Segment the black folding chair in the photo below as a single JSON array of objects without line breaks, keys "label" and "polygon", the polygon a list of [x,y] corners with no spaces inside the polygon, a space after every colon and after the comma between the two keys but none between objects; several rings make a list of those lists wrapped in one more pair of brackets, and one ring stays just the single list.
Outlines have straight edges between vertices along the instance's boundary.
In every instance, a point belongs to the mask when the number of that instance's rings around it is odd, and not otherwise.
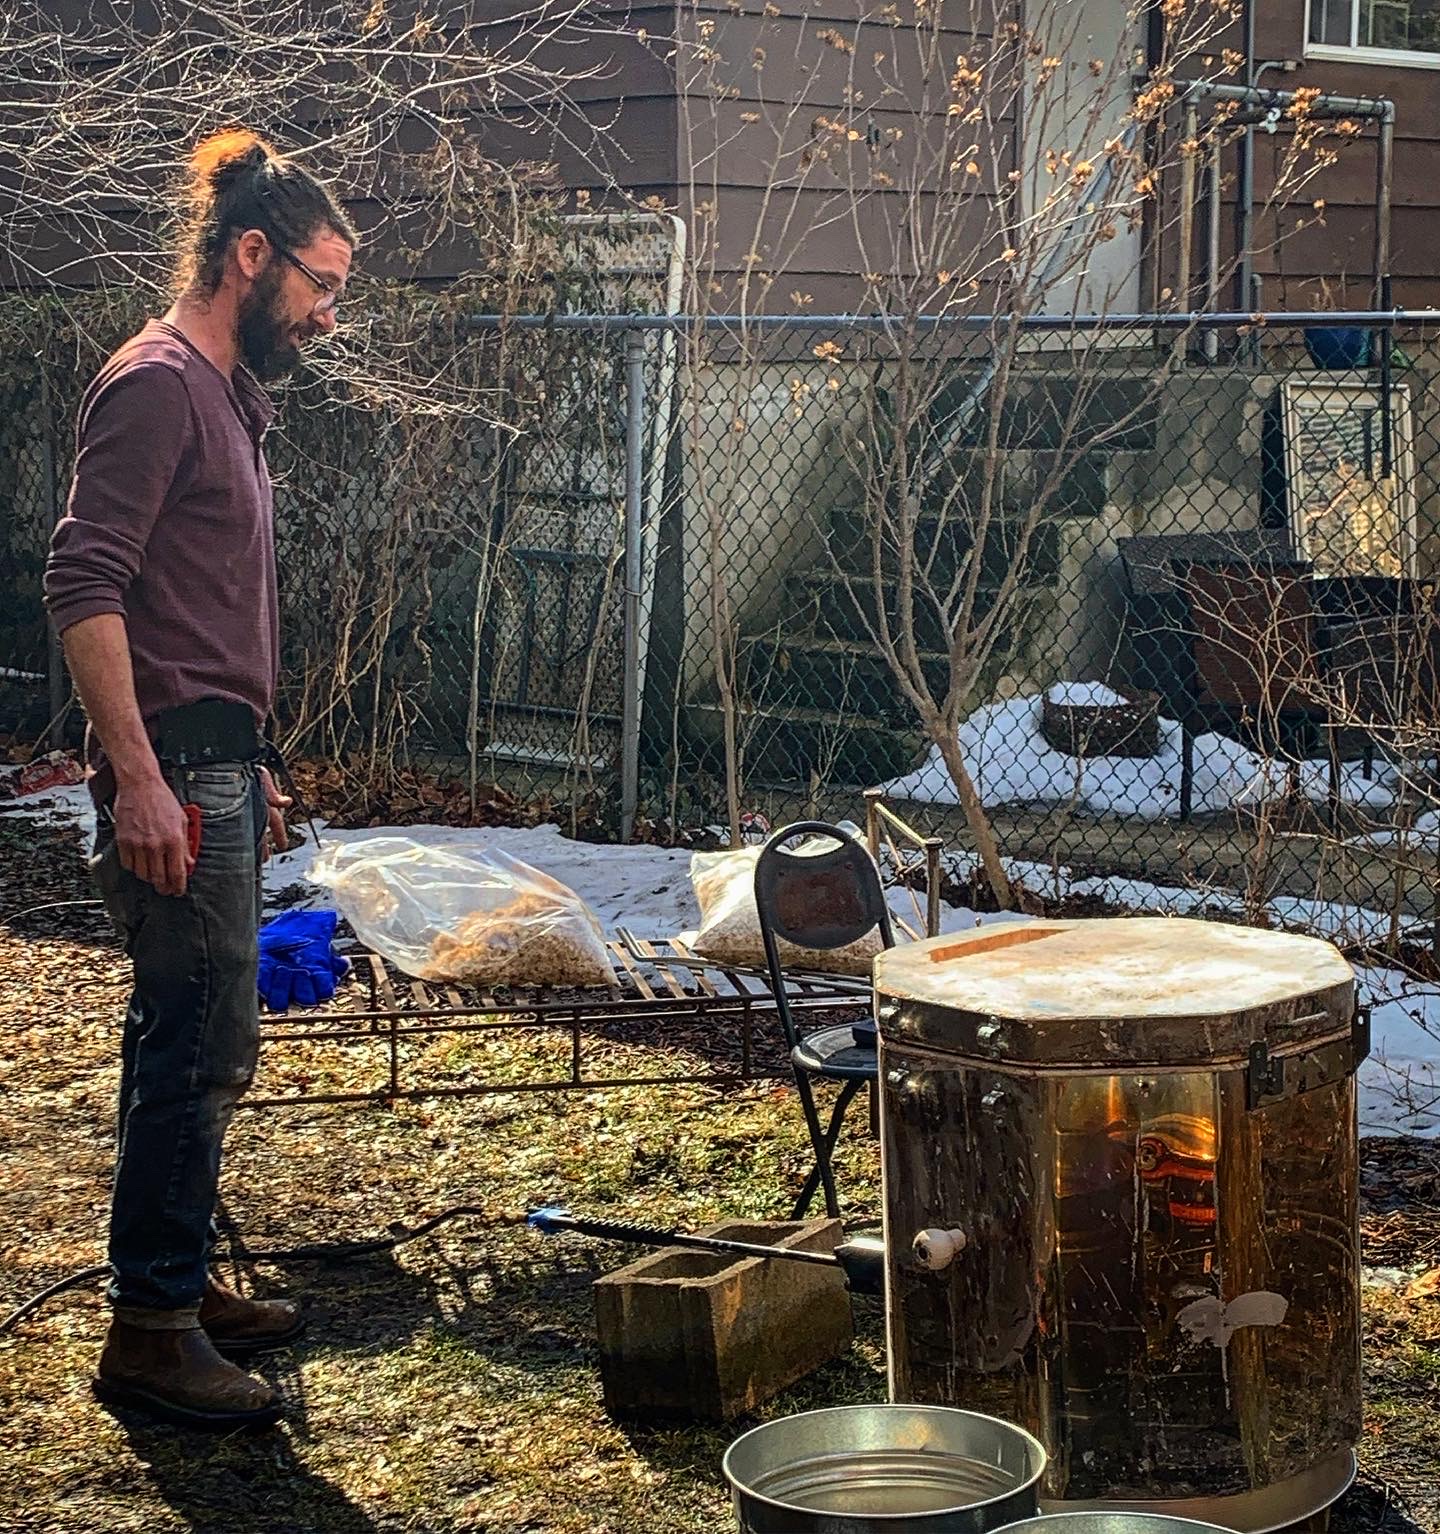
[{"label": "black folding chair", "polygon": [[[847,1107],[868,1082],[873,1092],[878,1072],[877,1027],[873,1017],[819,1029],[801,1039],[789,1007],[777,938],[810,950],[833,950],[857,941],[878,927],[885,947],[895,946],[893,927],[876,865],[865,846],[835,825],[805,820],[777,830],[763,845],[755,870],[755,897],[770,977],[816,1161],[790,1216],[796,1220],[806,1213],[818,1185],[823,1188],[827,1213],[833,1218],[840,1214],[830,1162]],[[810,1083],[815,1075],[843,1083],[827,1127],[822,1131]],[[784,850],[787,844],[811,838],[826,838],[835,847],[806,853]]]}]

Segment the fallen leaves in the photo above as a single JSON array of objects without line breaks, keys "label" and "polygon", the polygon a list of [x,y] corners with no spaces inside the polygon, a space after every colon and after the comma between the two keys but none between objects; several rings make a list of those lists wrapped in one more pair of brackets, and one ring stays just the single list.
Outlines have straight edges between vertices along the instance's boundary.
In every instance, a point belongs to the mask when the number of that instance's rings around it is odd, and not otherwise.
[{"label": "fallen leaves", "polygon": [[1434,1267],[1417,1277],[1404,1289],[1405,1297],[1409,1299],[1433,1298],[1440,1294],[1440,1267]]}]

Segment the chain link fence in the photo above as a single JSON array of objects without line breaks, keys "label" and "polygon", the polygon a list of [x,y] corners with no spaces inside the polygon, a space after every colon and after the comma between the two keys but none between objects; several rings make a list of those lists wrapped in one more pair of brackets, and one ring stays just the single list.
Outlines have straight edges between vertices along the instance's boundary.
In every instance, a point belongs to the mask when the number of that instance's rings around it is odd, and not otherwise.
[{"label": "chain link fence", "polygon": [[58,675],[51,679],[56,663],[41,601],[41,580],[55,510],[63,456],[40,369],[29,358],[13,358],[0,376],[0,497],[7,508],[0,543],[0,725],[15,741],[28,743],[43,734],[56,707],[55,693],[66,685]]},{"label": "chain link fence", "polygon": [[[278,722],[293,754],[312,759],[358,818],[549,815],[586,834],[679,839],[700,829],[731,836],[746,816],[861,818],[863,789],[878,787],[914,827],[943,836],[971,902],[1031,895],[1087,907],[1230,913],[1378,945],[1432,944],[1440,863],[1435,574],[1440,558],[1439,355],[1422,316],[970,319],[931,323],[616,316],[459,320],[430,343],[435,366],[490,382],[488,406],[470,416],[367,406],[314,382],[291,390],[272,446],[286,644]],[[22,753],[49,729],[74,742],[78,722],[52,669],[38,593],[45,543],[68,484],[72,407],[19,360],[0,382],[0,469],[12,508],[0,553],[0,727]]]}]

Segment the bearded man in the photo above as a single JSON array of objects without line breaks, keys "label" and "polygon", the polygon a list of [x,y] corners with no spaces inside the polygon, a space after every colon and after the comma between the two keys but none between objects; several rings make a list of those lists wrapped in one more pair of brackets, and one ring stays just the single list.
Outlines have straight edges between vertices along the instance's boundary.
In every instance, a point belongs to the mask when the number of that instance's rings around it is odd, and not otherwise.
[{"label": "bearded man", "polygon": [[223,1134],[252,1077],[258,1053],[257,938],[261,865],[271,844],[284,848],[283,799],[262,763],[264,723],[273,703],[279,649],[271,493],[262,444],[274,410],[260,384],[292,370],[305,343],[334,330],[357,239],[326,187],[252,133],[231,130],[202,142],[191,158],[174,304],[107,360],[81,402],[74,484],[54,536],[45,577],[46,603],[89,720],[90,781],[99,821],[92,868],[135,971],[123,1036],[116,1164],[109,1238],[111,1323],[94,1382],[101,1399],[188,1425],[226,1429],[274,1422],[282,1407],[271,1387],[230,1360],[287,1344],[303,1324],[293,1303],[241,1298],[208,1272]]}]

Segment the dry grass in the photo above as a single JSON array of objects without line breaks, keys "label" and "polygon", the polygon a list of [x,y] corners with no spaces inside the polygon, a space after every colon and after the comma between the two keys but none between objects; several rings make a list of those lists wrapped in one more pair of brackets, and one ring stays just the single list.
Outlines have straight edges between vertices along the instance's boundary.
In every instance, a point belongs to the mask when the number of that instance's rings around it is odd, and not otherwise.
[{"label": "dry grass", "polygon": [[[94,1290],[64,1296],[0,1341],[0,1530],[73,1534],[118,1530],[350,1534],[373,1530],[711,1534],[729,1524],[718,1459],[735,1429],[647,1430],[616,1425],[603,1414],[595,1362],[589,1280],[633,1254],[569,1237],[548,1241],[511,1226],[459,1221],[386,1257],[334,1265],[261,1265],[248,1275],[259,1290],[304,1294],[312,1323],[308,1340],[264,1368],[294,1403],[288,1426],[273,1434],[212,1440],[121,1421],[96,1407],[87,1385],[106,1317]],[[547,1201],[692,1227],[723,1216],[780,1218],[808,1163],[801,1120],[790,1092],[763,1085],[724,1092],[698,1087],[499,1097],[397,1106],[241,1112],[231,1135],[224,1190],[224,1211],[254,1248],[372,1234],[464,1201],[504,1214]],[[111,1117],[125,968],[97,911],[41,912],[0,929],[0,1012],[9,1027],[0,1067],[0,1307],[100,1256],[112,1150]],[[1371,1396],[1363,1454],[1369,1470],[1407,1488],[1415,1522],[1389,1514],[1388,1530],[1440,1530],[1440,1451],[1432,1426],[1440,1385],[1440,1301],[1369,1299]],[[4,911],[89,893],[70,837],[0,820],[0,878]],[[770,1406],[771,1413],[885,1395],[879,1313],[864,1301],[854,1352]],[[876,1147],[858,1133],[845,1136],[838,1174],[857,1218],[875,1213]],[[430,1066],[460,1071],[483,1049],[489,1070],[524,1071],[517,1040],[437,1044]],[[704,1053],[691,1039],[686,1049],[612,1043],[613,1060],[675,1067]],[[1373,1529],[1385,1508],[1376,1492],[1351,1496],[1337,1527]],[[1384,1207],[1385,1262],[1403,1254],[1405,1207]],[[328,1081],[348,1082],[374,1065],[343,1055],[323,1063]],[[267,1054],[268,1081],[318,1070],[315,1062]]]},{"label": "dry grass", "polygon": [[[262,1368],[295,1405],[282,1433],[214,1441],[117,1420],[94,1404],[87,1385],[106,1316],[95,1289],[61,1297],[0,1342],[0,1530],[253,1530],[340,1534],[363,1530],[711,1531],[728,1515],[718,1462],[731,1430],[646,1431],[614,1425],[601,1410],[589,1287],[595,1273],[635,1255],[617,1247],[460,1220],[386,1257],[335,1265],[259,1265],[250,1275],[259,1291],[304,1294],[312,1327],[306,1343]],[[223,1210],[254,1248],[377,1234],[463,1201],[505,1214],[547,1201],[692,1227],[727,1215],[780,1218],[807,1165],[803,1126],[790,1093],[760,1085],[722,1092],[699,1087],[515,1096],[367,1108],[299,1108],[238,1114],[228,1146]],[[0,1309],[102,1254],[124,966],[97,911],[37,913],[0,934],[0,1004],[12,1025],[0,1102]],[[0,851],[7,850],[4,910],[89,893],[68,841],[0,820]],[[782,1405],[880,1397],[885,1389],[878,1321],[873,1310],[854,1355],[790,1394]],[[270,1087],[306,1074],[312,1087],[373,1082],[377,1059],[348,1054],[318,1063],[266,1051],[261,1073]],[[524,1040],[438,1043],[422,1065],[463,1071],[482,1050],[490,1074],[525,1075],[546,1050],[518,1059]],[[857,1135],[844,1146],[840,1175],[850,1188],[875,1187],[874,1144]],[[607,1045],[607,1065],[657,1066],[656,1046]],[[661,1050],[667,1068],[698,1065],[693,1051]]]}]

